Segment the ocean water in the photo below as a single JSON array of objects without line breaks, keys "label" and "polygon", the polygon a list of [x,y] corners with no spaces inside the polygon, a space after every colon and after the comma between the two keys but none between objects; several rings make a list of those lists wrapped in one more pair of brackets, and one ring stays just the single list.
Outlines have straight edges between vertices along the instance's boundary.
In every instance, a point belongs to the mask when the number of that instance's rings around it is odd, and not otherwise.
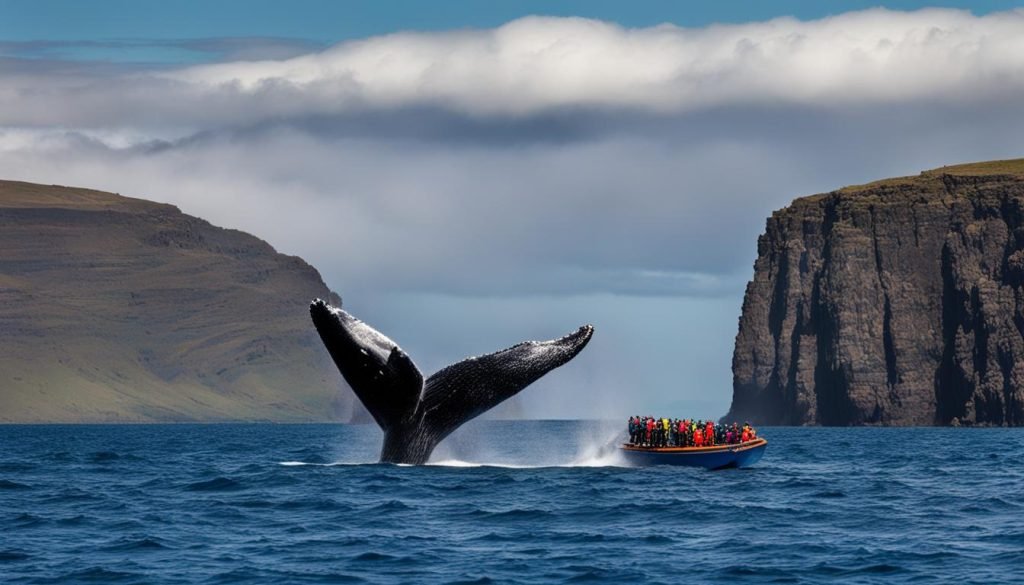
[{"label": "ocean water", "polygon": [[1024,583],[1024,429],[895,429],[761,428],[771,445],[756,468],[712,472],[688,467],[626,468],[609,448],[619,428],[596,422],[473,422],[442,445],[432,465],[417,467],[374,464],[381,433],[373,426],[331,425],[0,426],[0,583],[912,583]]}]

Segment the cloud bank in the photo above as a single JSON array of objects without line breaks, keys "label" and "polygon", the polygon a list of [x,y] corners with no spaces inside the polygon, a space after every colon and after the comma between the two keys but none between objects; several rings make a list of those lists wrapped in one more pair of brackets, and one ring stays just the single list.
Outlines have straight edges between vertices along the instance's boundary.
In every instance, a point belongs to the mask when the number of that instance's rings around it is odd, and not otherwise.
[{"label": "cloud bank", "polygon": [[399,34],[340,45],[323,52],[282,61],[216,64],[172,73],[166,77],[215,91],[235,91],[247,95],[299,88],[335,105],[332,111],[362,103],[395,107],[418,103],[442,104],[468,113],[522,115],[552,108],[581,106],[679,111],[720,105],[777,102],[850,104],[926,98],[942,92],[963,99],[973,94],[969,87],[1000,92],[1024,87],[1024,11],[976,17],[965,11],[933,10],[905,13],[876,9],[806,23],[787,17],[761,23],[685,29],[669,25],[631,30],[608,23],[577,18],[523,18],[493,30],[432,34]]},{"label": "cloud bank", "polygon": [[640,110],[664,114],[730,106],[793,104],[831,108],[937,99],[956,102],[1008,98],[1024,90],[1024,9],[976,17],[965,11],[938,9],[904,12],[875,9],[806,22],[788,18],[748,24],[689,29],[669,25],[630,30],[611,23],[577,18],[526,17],[494,29],[423,33],[400,33],[339,44],[322,51],[284,59],[240,60],[170,70],[144,71],[102,79],[82,79],[74,75],[17,77],[0,82],[0,125],[62,124],[71,126],[124,125],[201,127],[208,124],[251,124],[267,118],[320,115],[423,106],[450,110],[469,116],[528,116],[551,110],[583,108]]}]

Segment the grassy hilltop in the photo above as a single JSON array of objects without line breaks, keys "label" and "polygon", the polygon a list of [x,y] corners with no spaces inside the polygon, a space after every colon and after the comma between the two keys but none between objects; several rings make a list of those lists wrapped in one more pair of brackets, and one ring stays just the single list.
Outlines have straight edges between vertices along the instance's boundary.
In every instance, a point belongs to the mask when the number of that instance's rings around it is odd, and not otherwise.
[{"label": "grassy hilltop", "polygon": [[341,391],[342,382],[308,320],[308,300],[332,295],[316,270],[300,258],[279,254],[267,243],[243,232],[219,228],[170,206],[93,190],[0,181],[0,422],[129,422],[250,420],[295,421],[348,420],[353,406],[350,393]]}]

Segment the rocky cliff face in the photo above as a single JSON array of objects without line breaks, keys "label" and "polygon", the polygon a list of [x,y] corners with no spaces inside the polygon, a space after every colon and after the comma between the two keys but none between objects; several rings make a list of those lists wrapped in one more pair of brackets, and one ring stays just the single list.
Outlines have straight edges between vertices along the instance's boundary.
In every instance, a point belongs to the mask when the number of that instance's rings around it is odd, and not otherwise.
[{"label": "rocky cliff face", "polygon": [[800,199],[772,215],[758,243],[758,257],[745,295],[733,360],[734,396],[728,419],[747,419],[764,424],[879,425],[987,424],[1024,425],[1024,159],[948,167],[905,178],[887,180]]},{"label": "rocky cliff face", "polygon": [[299,258],[278,254],[265,242],[242,232],[218,228],[169,206],[88,190],[0,181],[0,422],[87,422],[259,420],[286,421],[347,420],[354,408],[351,393],[338,391],[344,385],[308,320],[308,300],[333,296],[315,269]]}]

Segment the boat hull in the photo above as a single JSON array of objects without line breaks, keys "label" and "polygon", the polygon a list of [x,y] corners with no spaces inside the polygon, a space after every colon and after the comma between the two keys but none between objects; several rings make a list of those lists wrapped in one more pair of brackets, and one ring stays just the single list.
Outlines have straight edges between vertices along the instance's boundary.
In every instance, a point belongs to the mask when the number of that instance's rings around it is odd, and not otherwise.
[{"label": "boat hull", "polygon": [[639,447],[627,444],[620,447],[621,451],[626,461],[635,466],[672,465],[703,467],[709,469],[739,468],[752,466],[761,459],[767,446],[767,440],[760,438],[746,443],[708,447],[665,447],[659,448]]}]

